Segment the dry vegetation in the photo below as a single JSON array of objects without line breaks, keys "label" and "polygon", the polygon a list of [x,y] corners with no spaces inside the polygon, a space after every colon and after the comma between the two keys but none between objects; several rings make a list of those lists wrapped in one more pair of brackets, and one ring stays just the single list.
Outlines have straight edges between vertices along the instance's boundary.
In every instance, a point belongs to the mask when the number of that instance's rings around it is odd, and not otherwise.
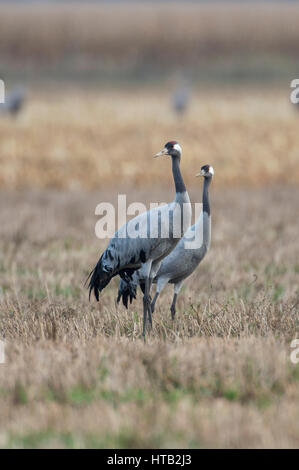
[{"label": "dry vegetation", "polygon": [[[299,262],[298,253],[297,187],[289,185],[299,181],[297,114],[288,102],[288,94],[274,89],[197,90],[187,116],[180,123],[169,111],[169,90],[80,91],[70,88],[66,91],[34,93],[17,120],[2,117],[0,124],[0,336],[6,339],[6,365],[0,365],[0,447],[299,447],[298,367],[290,362],[290,343],[298,334],[299,320],[298,297]],[[99,304],[89,303],[83,281],[106,243],[94,238],[95,206],[102,201],[116,201],[117,193],[127,193],[128,201],[157,202],[169,200],[173,194],[169,160],[153,161],[152,156],[168,138],[178,138],[184,147],[182,168],[194,202],[201,199],[201,188],[195,185],[194,174],[204,162],[213,164],[216,174],[212,189],[213,225],[212,251],[192,279],[187,282],[178,300],[178,315],[174,325],[170,319],[171,288],[164,291],[155,314],[153,331],[145,345],[141,339],[141,299],[127,311],[115,305],[116,280],[107,288]],[[254,186],[250,189],[240,189],[241,185]]]},{"label": "dry vegetation", "polygon": [[267,4],[239,5],[235,3],[206,5],[185,4],[167,5],[134,4],[124,5],[91,5],[84,1],[84,5],[67,5],[1,6],[0,55],[2,59],[19,60],[24,65],[28,59],[46,63],[58,61],[68,62],[74,57],[85,66],[88,59],[101,61],[107,65],[116,62],[125,66],[136,63],[151,64],[193,64],[203,58],[214,59],[220,56],[242,55],[247,54],[264,58],[265,54],[280,54],[298,58],[299,7],[295,4]]},{"label": "dry vegetation", "polygon": [[[298,297],[299,268],[297,203],[299,195],[298,188],[277,186],[270,189],[235,189],[224,192],[212,187],[213,221],[213,242],[211,252],[193,277],[187,283],[179,297],[177,320],[172,324],[169,311],[171,288],[164,289],[155,314],[153,331],[144,344],[141,338],[141,299],[127,311],[115,305],[116,281],[107,288],[99,303],[88,302],[83,280],[105,244],[92,234],[95,222],[94,209],[98,201],[115,199],[114,190],[89,193],[47,191],[1,192],[0,203],[1,222],[0,227],[0,333],[6,340],[6,365],[0,365],[0,446],[6,447],[298,447],[299,389],[299,368],[290,362],[290,341],[298,335],[299,320]],[[130,191],[130,200],[169,200],[172,192],[159,187],[154,191]],[[199,200],[200,187],[192,187],[192,200]]]},{"label": "dry vegetation", "polygon": [[133,186],[150,187],[154,181],[164,184],[172,182],[167,159],[157,162],[151,158],[168,139],[176,138],[182,145],[184,152],[182,167],[188,185],[193,184],[195,174],[203,163],[212,163],[217,172],[216,186],[223,187],[229,185],[256,185],[272,183],[297,183],[299,179],[298,132],[298,115],[294,105],[290,105],[288,85],[285,90],[269,88],[205,89],[195,90],[189,111],[182,121],[171,113],[169,89],[140,88],[114,91],[74,89],[50,91],[46,93],[32,93],[23,111],[17,120],[1,117],[0,124],[0,186],[10,188],[39,187],[74,188],[93,189],[115,185],[127,188]]},{"label": "dry vegetation", "polygon": [[[2,71],[30,69],[39,78],[43,66],[53,68],[54,74],[74,63],[69,69],[101,72],[111,68],[113,77],[137,66],[145,73],[157,66],[167,70],[168,82],[156,88],[131,87],[114,90],[98,87],[86,90],[86,83],[79,88],[56,83],[54,89],[31,88],[26,106],[17,119],[0,116],[0,337],[6,339],[6,363],[0,366],[0,447],[299,447],[299,368],[290,361],[290,341],[298,336],[299,321],[298,192],[299,172],[298,137],[298,115],[289,102],[289,81],[281,88],[201,88],[195,82],[190,109],[181,121],[170,112],[170,94],[175,84],[172,71],[186,64],[203,72],[208,62],[217,67],[218,81],[240,61],[297,59],[298,5],[194,6],[183,6],[102,6],[48,6],[29,8],[1,7],[0,52]],[[158,303],[152,332],[145,343],[141,340],[141,298],[127,311],[115,305],[117,282],[112,281],[98,303],[89,301],[83,282],[107,242],[95,239],[95,207],[100,201],[116,201],[117,193],[127,193],[128,201],[157,202],[170,200],[173,193],[169,159],[154,161],[152,157],[168,139],[178,139],[183,147],[182,169],[193,200],[201,200],[201,189],[193,177],[203,163],[211,163],[216,171],[212,189],[213,239],[211,252],[179,296],[176,322],[170,320],[171,288],[165,289]]]}]

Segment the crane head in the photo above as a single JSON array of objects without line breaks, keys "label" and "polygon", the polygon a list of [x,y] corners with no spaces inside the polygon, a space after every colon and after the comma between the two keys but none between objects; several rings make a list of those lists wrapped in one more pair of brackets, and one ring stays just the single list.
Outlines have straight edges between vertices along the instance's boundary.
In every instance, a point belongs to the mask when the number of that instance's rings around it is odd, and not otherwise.
[{"label": "crane head", "polygon": [[202,166],[200,172],[195,175],[198,176],[202,176],[206,178],[212,178],[214,175],[214,170],[212,166],[207,164],[207,165]]},{"label": "crane head", "polygon": [[172,156],[176,156],[180,157],[182,152],[182,151],[181,147],[177,141],[171,141],[167,142],[162,150],[153,157],[159,157],[165,155]]}]

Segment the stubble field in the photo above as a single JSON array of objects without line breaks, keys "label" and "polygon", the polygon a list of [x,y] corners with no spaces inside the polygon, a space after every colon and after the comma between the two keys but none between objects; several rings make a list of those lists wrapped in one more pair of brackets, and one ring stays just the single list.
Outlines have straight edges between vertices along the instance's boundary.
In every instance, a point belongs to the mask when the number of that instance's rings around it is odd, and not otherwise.
[{"label": "stubble field", "polygon": [[182,170],[188,187],[194,184],[194,175],[204,163],[212,163],[217,172],[214,184],[218,187],[243,186],[258,186],[276,183],[299,183],[298,123],[299,119],[298,109],[291,103],[289,83],[279,87],[211,87],[195,86],[191,92],[191,103],[184,118],[176,116],[171,107],[171,96],[176,84],[170,80],[167,87],[129,87],[120,89],[62,86],[40,91],[33,88],[22,113],[16,120],[1,116],[0,127],[0,187],[15,189],[28,187],[93,190],[99,188],[115,188],[115,193],[121,187],[129,196],[131,187],[150,188],[154,181],[157,186],[172,183],[172,175],[167,161],[154,161],[152,157],[168,140],[177,139],[183,148]]},{"label": "stubble field", "polygon": [[[0,123],[1,192],[0,199],[0,336],[6,340],[6,362],[0,366],[0,447],[299,447],[299,367],[290,361],[290,343],[298,334],[299,317],[298,196],[297,115],[288,102],[287,94],[278,90],[241,90],[207,93],[197,92],[189,112],[181,123],[170,114],[166,95],[161,92],[91,92],[87,95],[70,90],[59,97],[51,92],[36,94],[17,120],[2,119]],[[212,225],[212,249],[191,279],[187,281],[179,296],[177,318],[172,323],[169,310],[173,288],[166,288],[158,301],[152,332],[144,343],[141,338],[141,297],[128,311],[115,305],[117,280],[107,287],[98,304],[93,300],[89,303],[84,280],[108,242],[95,238],[95,206],[102,201],[116,202],[118,193],[127,194],[128,201],[153,202],[170,201],[173,197],[169,160],[155,162],[151,157],[166,141],[176,137],[183,146],[182,170],[194,202],[201,201],[201,182],[193,177],[203,163],[214,165],[215,177],[211,187]]]}]

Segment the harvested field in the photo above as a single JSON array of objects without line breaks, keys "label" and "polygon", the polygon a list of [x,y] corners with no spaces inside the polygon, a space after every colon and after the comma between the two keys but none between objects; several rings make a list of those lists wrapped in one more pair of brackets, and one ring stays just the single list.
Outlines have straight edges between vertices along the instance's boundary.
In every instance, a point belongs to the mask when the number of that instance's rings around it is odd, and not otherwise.
[{"label": "harvested field", "polygon": [[195,89],[189,110],[181,120],[171,112],[169,88],[144,88],[112,90],[98,88],[93,90],[71,88],[40,92],[33,90],[23,111],[16,120],[0,116],[0,187],[14,189],[29,188],[90,189],[122,187],[128,192],[131,187],[150,188],[154,181],[163,185],[172,183],[167,158],[158,163],[151,158],[167,140],[176,139],[181,143],[183,150],[182,169],[188,186],[194,185],[194,175],[204,163],[212,164],[217,172],[215,186],[225,188],[230,185],[237,186],[253,186],[299,182],[299,163],[298,112],[289,99],[289,82],[285,89],[279,88],[248,87]]},{"label": "harvested field", "polygon": [[[141,296],[128,311],[115,305],[117,281],[113,281],[106,289],[99,303],[89,301],[82,282],[107,242],[96,240],[94,208],[99,201],[116,199],[113,190],[95,192],[39,190],[14,191],[2,190],[0,200],[0,287],[0,334],[6,341],[6,363],[0,366],[0,446],[5,447],[159,447],[256,447],[299,447],[299,394],[298,390],[299,366],[290,361],[290,343],[298,334],[299,315],[298,302],[298,282],[299,276],[297,203],[299,195],[297,187],[278,185],[265,189],[231,189],[224,192],[215,185],[211,188],[213,226],[211,251],[191,279],[187,281],[179,297],[177,319],[172,323],[169,310],[172,288],[167,286],[158,302],[153,329],[145,344],[141,339]],[[156,189],[154,199],[148,190],[131,190],[129,200],[152,201],[172,199],[171,186],[164,190]],[[193,201],[200,200],[201,188],[193,186],[190,191]]]}]

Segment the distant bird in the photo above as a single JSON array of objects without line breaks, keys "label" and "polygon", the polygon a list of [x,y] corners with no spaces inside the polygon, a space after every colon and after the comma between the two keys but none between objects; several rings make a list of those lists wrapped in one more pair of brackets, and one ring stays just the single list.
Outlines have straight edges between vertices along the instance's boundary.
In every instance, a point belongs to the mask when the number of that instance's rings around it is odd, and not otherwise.
[{"label": "distant bird", "polygon": [[190,101],[190,89],[186,86],[177,87],[173,93],[172,98],[172,104],[173,108],[176,112],[179,115],[183,115],[186,111]]},{"label": "distant bird", "polygon": [[[99,294],[108,284],[115,275],[119,275],[125,281],[131,281],[134,272],[138,269],[144,285],[143,308],[143,336],[145,337],[147,318],[152,326],[150,293],[152,281],[158,271],[162,261],[175,247],[190,225],[191,215],[191,203],[180,170],[181,148],[177,141],[170,141],[165,145],[164,149],[155,156],[169,155],[172,159],[172,170],[176,193],[174,201],[168,204],[157,207],[134,218],[122,226],[114,235],[110,241],[107,248],[100,258],[97,264],[89,276],[89,298],[93,290],[96,300],[99,300]],[[130,237],[130,232],[134,228],[144,235],[134,238]]]},{"label": "distant bird", "polygon": [[[199,218],[195,224],[187,230],[184,236],[179,242],[173,251],[163,260],[158,272],[154,279],[154,283],[157,283],[157,289],[151,305],[153,314],[156,302],[159,295],[167,283],[174,283],[174,294],[172,303],[170,308],[172,319],[175,319],[177,296],[182,286],[185,279],[191,275],[205,256],[210,247],[211,235],[211,220],[209,198],[209,187],[213,177],[214,173],[213,167],[209,165],[204,165],[196,176],[203,176],[204,178],[202,201],[203,203],[203,208]],[[126,307],[128,306],[128,301],[132,302],[133,298],[136,298],[136,291],[138,283],[143,291],[143,281],[136,271],[130,281],[120,280],[117,302],[121,299]],[[194,243],[193,248],[186,243]]]},{"label": "distant bird", "polygon": [[26,97],[25,89],[22,87],[17,87],[8,94],[7,94],[5,98],[5,102],[0,104],[0,112],[3,113],[8,113],[14,116],[15,116],[19,113],[23,106],[25,101],[25,95]]}]

